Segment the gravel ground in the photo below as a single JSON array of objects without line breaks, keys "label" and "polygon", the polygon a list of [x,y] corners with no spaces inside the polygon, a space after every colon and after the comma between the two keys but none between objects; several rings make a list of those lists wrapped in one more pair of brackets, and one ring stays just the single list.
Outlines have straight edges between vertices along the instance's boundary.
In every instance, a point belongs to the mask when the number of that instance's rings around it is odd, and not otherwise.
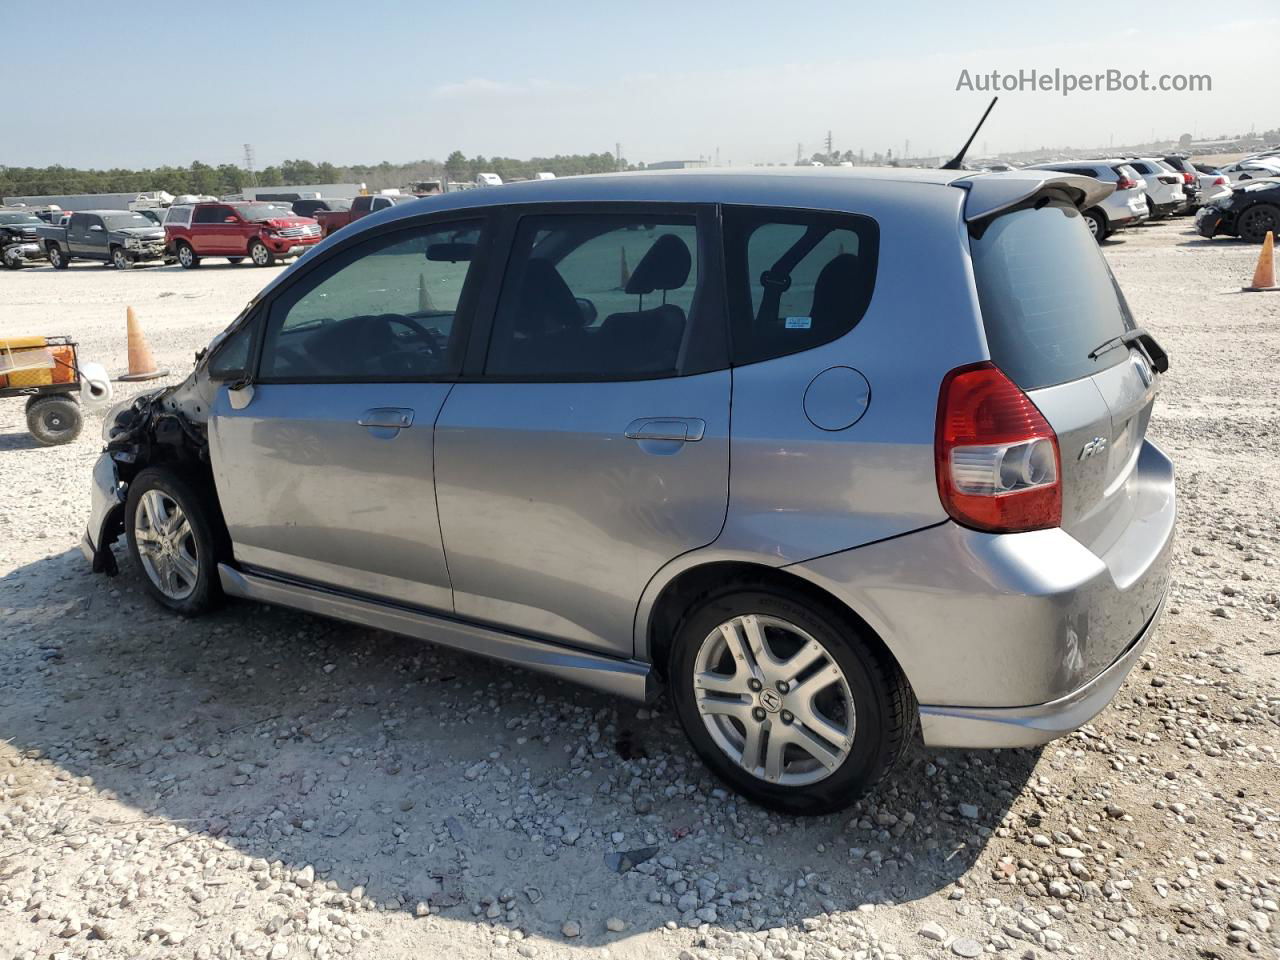
[{"label": "gravel ground", "polygon": [[[1170,609],[1144,659],[1110,708],[1085,730],[1038,751],[942,752],[917,748],[879,791],[842,815],[801,821],[768,813],[727,795],[692,756],[665,701],[650,711],[466,656],[284,610],[234,602],[206,620],[180,621],[146,600],[131,564],[114,580],[90,574],[77,550],[100,425],[93,417],[76,444],[45,450],[26,437],[19,401],[0,401],[0,817],[0,958],[415,957],[824,958],[1280,956],[1280,787],[1276,751],[1280,721],[1280,568],[1280,296],[1241,294],[1258,248],[1197,239],[1185,221],[1144,228],[1105,247],[1138,318],[1168,347],[1173,364],[1155,413],[1154,435],[1178,461],[1182,516]],[[75,333],[87,359],[124,366],[124,306],[134,304],[160,362],[178,374],[271,273],[210,263],[194,274],[160,267],[120,274],[91,265],[0,274],[0,333]]]}]

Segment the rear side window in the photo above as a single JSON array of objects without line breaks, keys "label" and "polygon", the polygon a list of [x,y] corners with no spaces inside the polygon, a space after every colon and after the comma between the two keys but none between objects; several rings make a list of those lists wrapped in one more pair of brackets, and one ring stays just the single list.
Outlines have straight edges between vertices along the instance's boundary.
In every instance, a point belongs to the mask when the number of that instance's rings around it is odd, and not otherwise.
[{"label": "rear side window", "polygon": [[232,215],[231,208],[224,206],[205,206],[197,208],[192,222],[202,224],[219,224],[225,222],[226,218]]},{"label": "rear side window", "polygon": [[191,222],[192,208],[188,206],[175,206],[170,208],[165,217],[164,224],[173,224],[181,226],[186,226]]},{"label": "rear side window", "polygon": [[496,314],[485,371],[489,376],[549,379],[563,378],[612,380],[676,375],[682,350],[699,312],[699,242],[694,215],[599,214],[525,217],[521,220]]},{"label": "rear side window", "polygon": [[971,251],[977,290],[992,361],[1025,391],[1086,377],[1123,361],[1128,356],[1125,350],[1109,350],[1092,359],[1089,354],[1109,339],[1134,328],[1133,320],[1097,245],[1074,206],[1056,202],[1036,208],[1022,208],[976,225],[972,230]]},{"label": "rear side window", "polygon": [[750,363],[810,349],[843,336],[858,324],[870,303],[876,277],[879,233],[875,221],[861,216],[749,208],[724,208],[724,236],[729,302],[732,317],[733,363]]}]

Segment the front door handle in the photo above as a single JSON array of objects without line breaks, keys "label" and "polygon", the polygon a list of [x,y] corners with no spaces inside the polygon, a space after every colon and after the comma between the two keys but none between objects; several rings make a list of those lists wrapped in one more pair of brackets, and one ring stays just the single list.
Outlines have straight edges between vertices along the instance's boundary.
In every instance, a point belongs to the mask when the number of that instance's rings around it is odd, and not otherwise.
[{"label": "front door handle", "polygon": [[635,420],[626,428],[625,437],[634,440],[656,440],[694,442],[701,440],[705,432],[705,422],[698,418],[644,418]]},{"label": "front door handle", "polygon": [[414,421],[415,410],[408,408],[383,407],[366,410],[357,421],[360,426],[393,429],[401,429],[411,427]]}]

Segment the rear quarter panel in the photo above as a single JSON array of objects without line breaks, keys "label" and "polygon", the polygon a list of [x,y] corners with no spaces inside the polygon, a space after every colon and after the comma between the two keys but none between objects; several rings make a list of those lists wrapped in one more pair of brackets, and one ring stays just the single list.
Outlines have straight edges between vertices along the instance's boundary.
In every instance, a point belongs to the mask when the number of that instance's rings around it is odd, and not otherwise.
[{"label": "rear quarter panel", "polygon": [[[870,196],[854,211],[874,218],[880,226],[879,268],[871,303],[862,320],[849,333],[822,347],[734,369],[731,499],[726,527],[717,546],[738,549],[784,564],[842,550],[914,530],[947,519],[937,493],[934,469],[934,436],[939,384],[949,369],[987,356],[968,258],[968,238],[961,216],[965,191],[949,186],[894,190],[892,198]],[[870,384],[870,403],[860,420],[843,430],[820,430],[805,414],[805,392],[816,376],[837,365],[857,369]]]}]

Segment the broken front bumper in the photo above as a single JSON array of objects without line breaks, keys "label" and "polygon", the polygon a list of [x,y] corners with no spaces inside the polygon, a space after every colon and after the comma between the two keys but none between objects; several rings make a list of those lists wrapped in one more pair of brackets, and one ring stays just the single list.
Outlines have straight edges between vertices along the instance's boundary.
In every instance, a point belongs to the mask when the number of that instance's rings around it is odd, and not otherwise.
[{"label": "broken front bumper", "polygon": [[81,544],[82,552],[90,563],[94,572],[103,572],[114,575],[117,571],[116,561],[110,547],[121,532],[127,486],[119,479],[117,466],[109,453],[103,452],[95,463],[92,476],[90,517]]}]

